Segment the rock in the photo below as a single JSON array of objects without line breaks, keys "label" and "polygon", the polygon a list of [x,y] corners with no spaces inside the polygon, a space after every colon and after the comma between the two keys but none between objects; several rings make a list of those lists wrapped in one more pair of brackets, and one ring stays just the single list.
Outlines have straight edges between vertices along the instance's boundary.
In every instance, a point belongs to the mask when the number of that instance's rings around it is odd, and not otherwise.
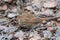
[{"label": "rock", "polygon": [[28,6],[24,8],[31,11],[34,11],[32,7],[33,6]]},{"label": "rock", "polygon": [[55,1],[50,1],[52,2],[48,1],[46,2],[42,5],[46,8],[53,8],[57,6],[57,2]]},{"label": "rock", "polygon": [[30,10],[31,11],[39,11],[40,8],[41,10],[42,6],[42,2],[41,4],[40,0],[32,0],[31,3],[32,5],[27,6],[26,9]]},{"label": "rock", "polygon": [[31,32],[29,36],[30,37],[32,37],[28,40],[40,40],[41,38],[37,32]]},{"label": "rock", "polygon": [[60,22],[58,20],[56,23],[57,26],[60,26]]},{"label": "rock", "polygon": [[26,4],[26,5],[30,5],[32,1],[33,0],[25,0]]},{"label": "rock", "polygon": [[60,40],[60,36],[55,38],[57,39],[55,40]]},{"label": "rock", "polygon": [[7,5],[3,5],[2,8],[2,10],[7,10]]},{"label": "rock", "polygon": [[4,17],[8,14],[3,11],[1,11],[0,14],[0,18]]},{"label": "rock", "polygon": [[[4,34],[0,35],[0,40],[9,40],[14,36],[12,34],[8,35],[9,34]],[[9,36],[10,36],[10,37],[9,38]]]},{"label": "rock", "polygon": [[5,26],[1,26],[0,24],[0,30],[4,30],[8,28]]},{"label": "rock", "polygon": [[35,10],[37,10],[40,11],[38,10],[42,8],[42,3],[40,1],[42,0],[33,0],[32,3],[32,8]]},{"label": "rock", "polygon": [[55,17],[60,17],[60,11],[58,11],[55,15]]},{"label": "rock", "polygon": [[13,0],[3,0],[3,1],[11,3]]},{"label": "rock", "polygon": [[4,23],[7,22],[8,24],[8,19],[6,18],[0,18],[0,23]]},{"label": "rock", "polygon": [[8,13],[7,17],[9,18],[13,18],[14,17],[18,15],[15,13]]},{"label": "rock", "polygon": [[53,35],[52,34],[50,31],[46,30],[44,31],[43,32],[45,38],[49,38]]},{"label": "rock", "polygon": [[40,13],[43,15],[50,16],[54,16],[53,10],[47,9],[44,11]]},{"label": "rock", "polygon": [[24,32],[20,30],[19,32],[16,32],[14,36],[17,37],[23,37],[24,36]]},{"label": "rock", "polygon": [[52,21],[51,22],[47,22],[46,26],[54,26],[54,23],[56,22]]},{"label": "rock", "polygon": [[60,10],[60,0],[57,0],[58,4],[57,8],[59,8]]},{"label": "rock", "polygon": [[56,20],[60,22],[60,18],[59,18]]},{"label": "rock", "polygon": [[0,10],[7,10],[7,5],[4,5],[0,7]]},{"label": "rock", "polygon": [[60,31],[60,26],[58,26],[56,32],[55,36],[58,37],[60,36],[60,32],[59,29]]},{"label": "rock", "polygon": [[19,28],[15,27],[10,27],[4,30],[3,31],[7,33],[13,33],[14,32]]},{"label": "rock", "polygon": [[9,10],[12,12],[18,13],[17,12],[17,7],[13,7]]},{"label": "rock", "polygon": [[39,17],[41,13],[42,12],[34,11],[33,11],[35,16]]},{"label": "rock", "polygon": [[47,30],[52,31],[54,30],[54,27],[48,27]]},{"label": "rock", "polygon": [[21,31],[17,32],[16,33],[14,36],[19,38],[19,40],[23,40],[24,38],[24,32],[20,30]]},{"label": "rock", "polygon": [[11,35],[7,35],[9,36],[6,38],[11,39],[13,38],[13,34],[9,34]]}]

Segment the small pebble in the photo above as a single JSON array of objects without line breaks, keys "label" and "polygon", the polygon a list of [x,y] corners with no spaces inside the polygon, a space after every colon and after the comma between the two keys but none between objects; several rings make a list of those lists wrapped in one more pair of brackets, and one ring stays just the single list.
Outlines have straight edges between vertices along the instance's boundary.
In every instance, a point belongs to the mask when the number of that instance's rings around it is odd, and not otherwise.
[{"label": "small pebble", "polygon": [[8,13],[7,17],[9,18],[13,18],[14,17],[18,15],[15,13]]},{"label": "small pebble", "polygon": [[46,8],[53,8],[57,6],[57,2],[55,1],[51,1],[53,2],[47,1],[49,2],[46,2],[42,5]]}]

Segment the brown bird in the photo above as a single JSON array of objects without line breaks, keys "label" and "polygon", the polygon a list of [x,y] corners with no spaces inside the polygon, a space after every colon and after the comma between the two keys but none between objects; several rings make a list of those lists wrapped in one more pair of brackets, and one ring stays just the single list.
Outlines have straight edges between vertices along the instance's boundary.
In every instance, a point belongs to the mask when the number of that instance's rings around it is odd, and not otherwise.
[{"label": "brown bird", "polygon": [[40,18],[35,17],[32,13],[31,15],[31,12],[26,12],[26,13],[20,16],[19,19],[21,23],[27,26],[31,26],[37,24],[41,22]]}]

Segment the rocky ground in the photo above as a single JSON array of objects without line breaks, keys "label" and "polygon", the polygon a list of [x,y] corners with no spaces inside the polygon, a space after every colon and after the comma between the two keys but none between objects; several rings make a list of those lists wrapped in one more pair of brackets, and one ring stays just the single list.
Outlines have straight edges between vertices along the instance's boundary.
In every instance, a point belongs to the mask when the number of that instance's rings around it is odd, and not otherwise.
[{"label": "rocky ground", "polygon": [[0,0],[0,40],[60,40],[60,0]]}]

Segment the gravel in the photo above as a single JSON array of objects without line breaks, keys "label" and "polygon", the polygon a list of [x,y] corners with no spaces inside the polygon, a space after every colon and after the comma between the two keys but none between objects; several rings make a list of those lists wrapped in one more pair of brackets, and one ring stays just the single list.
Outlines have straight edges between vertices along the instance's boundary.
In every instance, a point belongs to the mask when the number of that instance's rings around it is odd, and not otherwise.
[{"label": "gravel", "polygon": [[60,40],[60,0],[0,0],[0,40]]}]

